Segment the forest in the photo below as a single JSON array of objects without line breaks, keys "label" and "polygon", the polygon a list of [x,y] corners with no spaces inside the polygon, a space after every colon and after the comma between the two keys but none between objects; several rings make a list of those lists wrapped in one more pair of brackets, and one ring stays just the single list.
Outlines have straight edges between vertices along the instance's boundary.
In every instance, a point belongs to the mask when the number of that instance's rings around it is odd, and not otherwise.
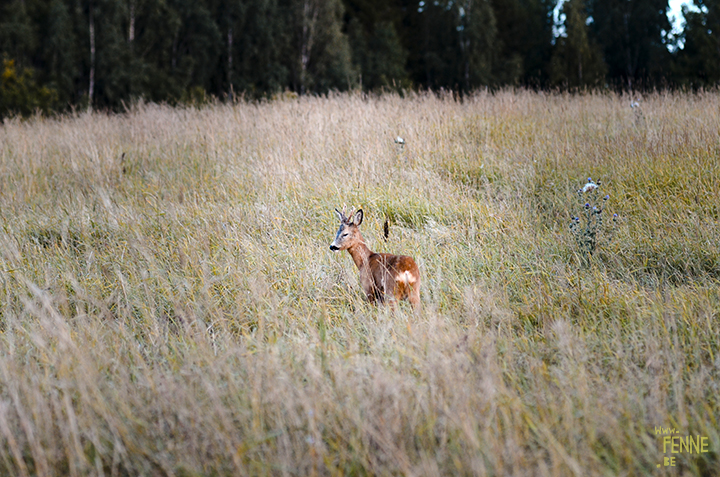
[{"label": "forest", "polygon": [[138,100],[173,104],[203,102],[213,98],[224,100],[269,98],[281,93],[321,95],[330,91],[449,90],[462,94],[483,88],[522,87],[545,90],[573,90],[606,89],[622,91],[713,88],[720,79],[720,0],[695,0],[693,8],[683,7],[685,25],[681,33],[674,33],[667,15],[668,0],[498,0],[5,0],[0,7],[0,117],[91,107],[102,110],[122,110]]}]

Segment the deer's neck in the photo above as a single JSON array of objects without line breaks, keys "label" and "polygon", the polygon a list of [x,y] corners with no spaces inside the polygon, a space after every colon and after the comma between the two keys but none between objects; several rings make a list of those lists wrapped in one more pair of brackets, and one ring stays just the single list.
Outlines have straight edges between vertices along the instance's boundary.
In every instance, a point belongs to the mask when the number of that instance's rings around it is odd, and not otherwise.
[{"label": "deer's neck", "polygon": [[351,256],[355,264],[361,273],[368,270],[369,264],[369,258],[372,253],[366,245],[362,239],[347,249]]}]

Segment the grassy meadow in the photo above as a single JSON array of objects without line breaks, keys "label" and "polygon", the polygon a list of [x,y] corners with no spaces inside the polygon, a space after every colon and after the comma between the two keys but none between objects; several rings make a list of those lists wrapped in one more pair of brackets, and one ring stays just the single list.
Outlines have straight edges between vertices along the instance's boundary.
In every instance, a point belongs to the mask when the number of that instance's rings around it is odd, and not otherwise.
[{"label": "grassy meadow", "polygon": [[[630,96],[545,94],[507,91],[455,100],[450,95],[364,96],[358,94],[182,108],[140,104],[125,114],[80,113],[54,119],[9,120],[0,126],[0,475],[210,476],[215,475],[404,475],[553,476],[720,475],[720,93],[648,95],[633,109]],[[351,256],[328,250],[338,226],[333,208],[364,208],[363,234],[371,250],[412,255],[420,267],[422,310],[377,308],[365,303]],[[586,217],[581,189],[589,178],[601,182],[597,203],[605,207],[594,254],[585,253],[569,229],[572,216]],[[677,436],[703,437],[703,452],[671,451],[655,428],[674,428]],[[391,234],[382,239],[385,219]]]}]

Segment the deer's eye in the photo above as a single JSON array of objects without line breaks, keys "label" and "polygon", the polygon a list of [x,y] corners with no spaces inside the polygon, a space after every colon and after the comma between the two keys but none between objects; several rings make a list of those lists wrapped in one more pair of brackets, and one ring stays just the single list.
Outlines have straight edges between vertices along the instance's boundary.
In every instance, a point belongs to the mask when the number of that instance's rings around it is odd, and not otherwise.
[{"label": "deer's eye", "polygon": [[349,235],[349,233],[345,233],[340,237],[343,238]]}]

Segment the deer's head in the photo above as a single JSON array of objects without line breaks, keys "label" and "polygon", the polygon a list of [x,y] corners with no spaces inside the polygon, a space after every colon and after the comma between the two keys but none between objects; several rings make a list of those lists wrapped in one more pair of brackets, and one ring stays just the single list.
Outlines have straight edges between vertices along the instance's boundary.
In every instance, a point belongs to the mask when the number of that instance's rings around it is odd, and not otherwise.
[{"label": "deer's head", "polygon": [[340,226],[334,240],[330,245],[330,249],[334,251],[345,250],[351,247],[358,242],[363,240],[358,227],[363,221],[363,213],[362,209],[358,209],[354,214],[351,214],[351,218],[346,217],[345,214],[337,209],[334,209],[340,221]]}]

